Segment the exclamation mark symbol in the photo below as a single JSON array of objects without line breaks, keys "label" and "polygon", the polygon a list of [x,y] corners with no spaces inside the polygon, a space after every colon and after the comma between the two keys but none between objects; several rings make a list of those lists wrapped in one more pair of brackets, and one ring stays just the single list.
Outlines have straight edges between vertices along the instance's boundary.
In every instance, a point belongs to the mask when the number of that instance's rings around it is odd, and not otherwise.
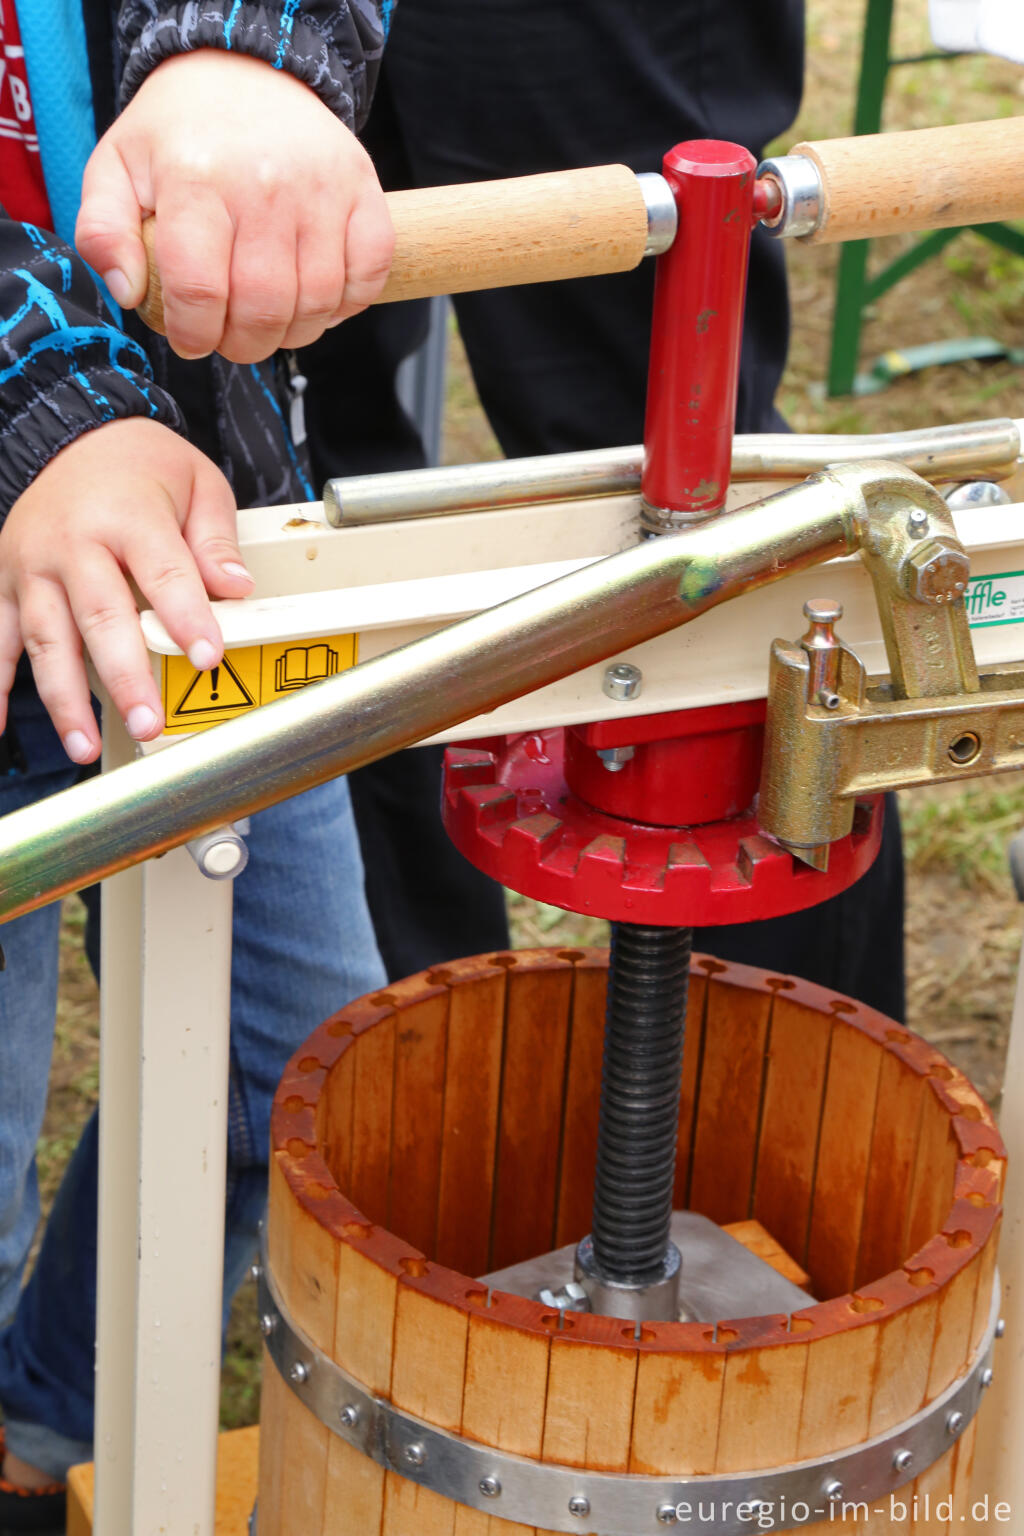
[{"label": "exclamation mark symbol", "polygon": [[212,667],[211,676],[211,692],[210,697],[212,702],[216,702],[219,696],[218,689],[218,681],[220,668],[219,665]]}]

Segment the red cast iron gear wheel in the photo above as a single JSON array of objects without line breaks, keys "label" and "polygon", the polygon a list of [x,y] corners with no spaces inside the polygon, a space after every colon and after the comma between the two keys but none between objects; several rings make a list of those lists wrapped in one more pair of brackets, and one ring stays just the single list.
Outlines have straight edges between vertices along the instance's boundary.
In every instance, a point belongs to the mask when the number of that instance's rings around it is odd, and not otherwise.
[{"label": "red cast iron gear wheel", "polygon": [[721,925],[774,917],[809,908],[848,888],[870,868],[880,845],[883,813],[882,797],[859,802],[852,834],[832,845],[827,873],[810,868],[764,836],[753,813],[693,828],[652,827],[598,812],[572,795],[564,779],[564,730],[552,729],[449,747],[445,756],[443,816],[446,829],[458,849],[477,867],[516,892],[564,909],[616,921],[669,926]]}]

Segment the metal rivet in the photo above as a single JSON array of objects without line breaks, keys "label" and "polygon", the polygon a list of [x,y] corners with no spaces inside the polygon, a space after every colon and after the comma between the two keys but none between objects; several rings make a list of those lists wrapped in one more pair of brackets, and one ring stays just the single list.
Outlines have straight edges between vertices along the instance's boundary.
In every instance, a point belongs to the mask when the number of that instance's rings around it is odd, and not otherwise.
[{"label": "metal rivet", "polygon": [[1004,1337],[1006,1330],[1006,1322],[1004,1318],[999,1318],[995,1328],[995,1339],[1001,1339]]},{"label": "metal rivet", "polygon": [[276,1324],[276,1319],[272,1314],[266,1313],[260,1317],[260,1331],[264,1338],[269,1338],[275,1330]]},{"label": "metal rivet", "polygon": [[896,1472],[901,1473],[907,1472],[911,1467],[913,1463],[913,1453],[908,1449],[904,1448],[896,1452],[893,1458],[893,1467]]},{"label": "metal rivet", "polygon": [[678,1515],[676,1506],[670,1503],[665,1503],[658,1506],[656,1513],[656,1517],[659,1523],[669,1525],[677,1522]]},{"label": "metal rivet", "polygon": [[481,1493],[485,1498],[495,1498],[499,1497],[502,1491],[502,1486],[500,1481],[495,1475],[487,1475],[480,1479],[478,1486]]},{"label": "metal rivet", "polygon": [[634,699],[640,695],[642,688],[642,674],[641,669],[629,663],[614,663],[606,669],[603,681],[603,691],[610,698],[621,701]]},{"label": "metal rivet", "polygon": [[844,1494],[844,1485],[837,1479],[831,1479],[825,1483],[823,1490],[825,1497],[832,1501],[837,1501],[842,1499]]},{"label": "metal rivet", "polygon": [[309,1369],[307,1365],[301,1361],[294,1361],[289,1370],[289,1379],[294,1383],[298,1385],[304,1384],[309,1378]]},{"label": "metal rivet", "polygon": [[946,1423],[946,1427],[947,1433],[951,1436],[956,1436],[964,1426],[964,1416],[962,1412],[954,1410],[947,1416]]},{"label": "metal rivet", "polygon": [[262,1267],[258,1262],[254,1262],[250,1267],[249,1272],[249,1278],[254,1282],[258,1282],[262,1276]]},{"label": "metal rivet", "polygon": [[568,1506],[569,1513],[574,1516],[582,1518],[587,1516],[590,1512],[590,1504],[589,1499],[582,1495],[576,1495],[569,1499]]},{"label": "metal rivet", "polygon": [[413,1442],[406,1446],[403,1453],[405,1461],[409,1464],[413,1466],[419,1467],[423,1465],[426,1459],[426,1450],[422,1443],[418,1442]]},{"label": "metal rivet", "polygon": [[339,1415],[340,1422],[347,1428],[352,1429],[358,1425],[360,1418],[359,1408],[353,1404],[346,1404],[341,1409]]},{"label": "metal rivet", "polygon": [[981,1372],[979,1380],[981,1389],[986,1389],[991,1386],[994,1378],[994,1373],[991,1367],[987,1367]]}]

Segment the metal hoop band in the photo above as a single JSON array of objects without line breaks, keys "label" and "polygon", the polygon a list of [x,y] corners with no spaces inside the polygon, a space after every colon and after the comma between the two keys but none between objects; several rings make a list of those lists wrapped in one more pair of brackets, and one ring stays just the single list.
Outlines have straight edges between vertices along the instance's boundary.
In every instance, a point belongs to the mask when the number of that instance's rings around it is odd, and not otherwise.
[{"label": "metal hoop band", "polygon": [[463,1439],[398,1410],[388,1401],[374,1396],[314,1346],[286,1315],[265,1262],[260,1264],[259,1299],[262,1329],[273,1363],[297,1397],[331,1431],[382,1466],[449,1499],[506,1520],[556,1532],[599,1532],[601,1536],[655,1536],[662,1526],[693,1521],[699,1505],[708,1510],[717,1536],[750,1536],[751,1530],[782,1529],[832,1517],[889,1495],[941,1457],[968,1426],[992,1377],[990,1362],[997,1331],[999,1288],[997,1276],[987,1329],[969,1370],[919,1413],[883,1435],[827,1457],[754,1472],[677,1478],[598,1473],[530,1460]]}]

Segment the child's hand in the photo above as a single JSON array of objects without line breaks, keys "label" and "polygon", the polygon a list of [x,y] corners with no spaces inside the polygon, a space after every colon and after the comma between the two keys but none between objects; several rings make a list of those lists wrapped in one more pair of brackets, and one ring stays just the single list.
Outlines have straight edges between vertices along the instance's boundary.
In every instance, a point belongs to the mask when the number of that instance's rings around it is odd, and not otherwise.
[{"label": "child's hand", "polygon": [[133,579],[196,668],[207,669],[219,663],[224,646],[206,594],[241,599],[253,589],[236,541],[234,500],[227,481],[212,462],[165,425],[133,417],[93,429],[60,452],[16,501],[0,533],[0,730],[5,724],[7,701],[21,650],[28,652],[39,694],[71,759],[82,764],[96,758],[101,748],[82,655],[82,641],[133,738],[146,741],[161,733],[164,715],[128,580]]},{"label": "child's hand", "polygon": [[303,82],[252,57],[206,49],[169,58],[152,73],[94,151],[85,173],[75,241],[81,254],[105,279],[115,299],[126,308],[139,305],[146,289],[146,261],[140,233],[143,214],[156,213],[156,261],[161,275],[168,340],[178,354],[194,358],[215,350],[236,363],[254,363],[283,345],[296,348],[314,341],[327,327],[363,309],[377,297],[389,271],[394,239],[387,206],[369,158],[354,136]]}]

